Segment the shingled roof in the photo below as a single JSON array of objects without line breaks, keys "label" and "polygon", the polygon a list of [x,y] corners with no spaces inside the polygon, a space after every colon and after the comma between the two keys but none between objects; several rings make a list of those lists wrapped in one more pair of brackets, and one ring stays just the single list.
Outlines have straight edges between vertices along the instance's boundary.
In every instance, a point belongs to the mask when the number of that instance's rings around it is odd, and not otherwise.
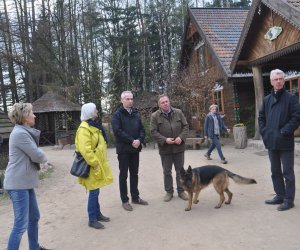
[{"label": "shingled roof", "polygon": [[260,9],[260,5],[263,4],[279,15],[293,25],[298,28],[300,28],[300,0],[282,0],[278,1],[270,0],[253,0],[251,7],[246,20],[245,25],[242,31],[231,65],[231,70],[234,71],[239,57],[243,48],[245,40],[251,27],[256,12]]},{"label": "shingled roof", "polygon": [[32,103],[33,107],[33,112],[36,113],[58,112],[71,111],[80,111],[82,107],[78,104],[73,103],[69,101],[64,97],[54,92],[50,91],[49,91],[37,100],[36,101]]},{"label": "shingled roof", "polygon": [[197,26],[197,30],[215,54],[219,61],[224,71],[228,75],[230,75],[230,65],[235,51],[247,16],[248,10],[243,9],[223,8],[190,8],[191,17],[194,21]]}]

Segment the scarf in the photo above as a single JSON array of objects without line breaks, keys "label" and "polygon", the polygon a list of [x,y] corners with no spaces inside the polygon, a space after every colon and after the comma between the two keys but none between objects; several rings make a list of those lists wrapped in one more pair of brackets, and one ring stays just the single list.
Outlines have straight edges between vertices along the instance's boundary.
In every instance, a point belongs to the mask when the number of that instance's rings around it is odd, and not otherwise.
[{"label": "scarf", "polygon": [[105,130],[103,126],[99,123],[98,122],[91,119],[90,119],[87,121],[89,125],[97,128],[100,130],[103,136],[106,143],[108,144],[108,138]]},{"label": "scarf", "polygon": [[217,117],[217,115],[211,112],[210,113],[211,117],[212,116],[214,123],[214,134],[216,135],[220,135],[220,130],[219,123]]}]

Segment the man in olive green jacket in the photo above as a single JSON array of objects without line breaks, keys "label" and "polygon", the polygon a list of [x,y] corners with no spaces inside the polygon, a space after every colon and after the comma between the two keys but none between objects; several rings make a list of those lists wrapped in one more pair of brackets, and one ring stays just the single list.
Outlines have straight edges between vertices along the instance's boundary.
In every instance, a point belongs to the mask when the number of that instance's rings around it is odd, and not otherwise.
[{"label": "man in olive green jacket", "polygon": [[170,102],[168,96],[164,95],[160,95],[158,99],[159,110],[158,110],[152,114],[151,119],[150,125],[151,133],[155,141],[157,142],[162,163],[164,178],[164,185],[166,193],[163,201],[169,202],[173,197],[174,190],[173,188],[172,167],[173,163],[175,168],[176,174],[176,179],[178,196],[184,200],[189,199],[185,193],[179,178],[180,174],[180,169],[184,166],[184,161],[185,141],[188,134],[188,124],[184,115],[180,109],[176,109],[170,106]]}]

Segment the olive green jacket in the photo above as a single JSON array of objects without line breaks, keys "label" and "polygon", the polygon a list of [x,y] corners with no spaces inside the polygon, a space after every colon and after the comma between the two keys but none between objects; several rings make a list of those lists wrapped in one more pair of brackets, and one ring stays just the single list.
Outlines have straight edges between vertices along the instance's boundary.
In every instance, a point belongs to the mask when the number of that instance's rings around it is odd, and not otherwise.
[{"label": "olive green jacket", "polygon": [[[155,112],[151,115],[150,128],[153,139],[158,143],[159,153],[162,154],[173,154],[185,151],[185,141],[188,134],[189,128],[188,124],[185,117],[183,113],[180,109],[172,108],[172,110],[169,119],[160,109]],[[166,144],[166,138],[176,138],[179,137],[182,139],[182,143],[180,145],[174,144]]]}]

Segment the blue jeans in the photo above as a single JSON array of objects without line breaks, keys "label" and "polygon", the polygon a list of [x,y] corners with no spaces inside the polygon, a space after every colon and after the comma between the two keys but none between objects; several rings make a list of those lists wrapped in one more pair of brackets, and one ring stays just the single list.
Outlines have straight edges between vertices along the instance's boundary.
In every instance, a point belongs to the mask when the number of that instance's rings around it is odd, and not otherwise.
[{"label": "blue jeans", "polygon": [[97,218],[101,215],[99,202],[98,198],[100,193],[100,189],[98,188],[99,189],[91,190],[89,191],[88,204],[87,208],[88,212],[89,221],[97,221]]},{"label": "blue jeans", "polygon": [[220,142],[219,137],[218,135],[214,135],[214,137],[209,139],[211,139],[211,144],[208,150],[207,155],[209,155],[210,157],[210,155],[215,148],[216,148],[218,153],[221,160],[225,159],[225,157],[224,157],[221,149],[221,145]]},{"label": "blue jeans", "polygon": [[13,204],[14,216],[14,224],[9,238],[7,250],[18,250],[21,240],[23,234],[27,229],[29,246],[29,250],[39,250],[40,248],[38,241],[38,222],[40,218],[40,215],[35,193],[34,189],[28,189],[24,190],[7,190],[8,193]]}]

